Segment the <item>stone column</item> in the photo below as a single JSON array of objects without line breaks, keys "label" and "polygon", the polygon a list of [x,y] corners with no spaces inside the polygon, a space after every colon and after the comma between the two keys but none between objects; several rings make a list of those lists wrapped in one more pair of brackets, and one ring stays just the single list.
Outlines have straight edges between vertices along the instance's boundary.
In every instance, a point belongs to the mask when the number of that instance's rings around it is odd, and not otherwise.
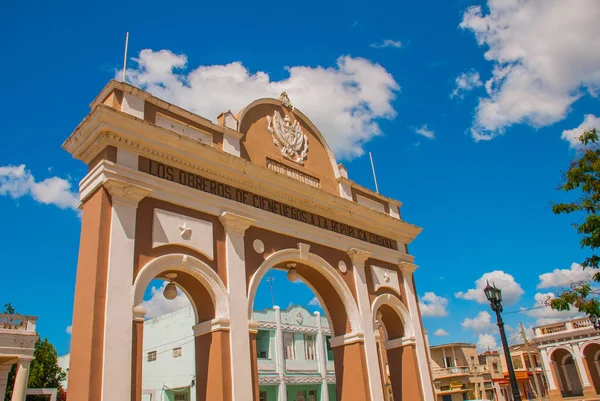
[{"label": "stone column", "polygon": [[219,218],[224,227],[226,236],[226,256],[228,297],[230,308],[230,352],[232,364],[236,368],[232,370],[232,399],[238,401],[253,401],[253,381],[251,367],[252,362],[250,349],[249,332],[248,303],[246,279],[244,240],[245,231],[256,222],[255,220],[228,212],[224,212]]},{"label": "stone column", "polygon": [[[225,379],[233,370],[228,356],[230,347],[229,335],[230,323],[227,319],[213,319],[196,324],[193,328],[195,339],[195,395],[192,399],[200,400],[219,401],[230,401],[234,400],[231,395],[232,386],[229,380]],[[238,365],[235,369],[246,369],[250,372],[250,366],[244,366]]]},{"label": "stone column", "polygon": [[436,398],[434,394],[431,375],[430,368],[425,347],[425,341],[423,332],[422,323],[418,307],[417,296],[414,286],[413,272],[418,267],[411,263],[404,262],[399,265],[403,275],[404,289],[408,305],[408,309],[411,317],[414,323],[415,335],[416,356],[418,362],[423,395],[425,401],[434,401]]},{"label": "stone column", "polygon": [[580,348],[578,343],[572,343],[574,357],[581,381],[583,389],[583,394],[585,398],[594,397],[597,395],[596,392],[591,383],[590,378],[587,367],[587,362],[583,356]]},{"label": "stone column", "polygon": [[318,363],[318,368],[321,375],[321,401],[328,401],[329,399],[327,379],[327,356],[325,350],[324,336],[323,336],[320,312],[316,311],[314,313],[317,323],[316,350],[316,355]]},{"label": "stone column", "polygon": [[281,324],[281,311],[279,306],[274,306],[276,317],[276,353],[275,351],[276,359],[276,370],[278,374],[280,379],[280,383],[278,387],[278,401],[287,401],[287,391],[285,379],[285,375],[286,369],[285,364],[285,360],[283,348],[283,336]]},{"label": "stone column", "polygon": [[8,378],[8,374],[10,370],[12,365],[9,363],[5,363],[7,364],[0,364],[0,400],[5,395]]},{"label": "stone column", "polygon": [[27,389],[28,380],[29,376],[29,369],[32,358],[20,358],[17,364],[17,371],[15,380],[13,390],[11,401],[25,401]]},{"label": "stone column", "polygon": [[544,348],[539,350],[541,355],[543,368],[547,378],[549,390],[557,390],[558,386],[556,384],[555,378],[553,372],[551,368],[551,363],[548,354],[547,349]]},{"label": "stone column", "polygon": [[353,267],[356,290],[357,301],[364,331],[364,348],[371,400],[374,401],[383,401],[383,387],[381,381],[381,374],[379,367],[375,337],[375,329],[373,323],[373,319],[370,302],[365,270],[365,263],[372,253],[357,249],[351,249],[348,253],[352,261]]},{"label": "stone column", "polygon": [[102,401],[124,400],[131,397],[132,371],[132,350],[133,342],[132,323],[133,319],[132,294],[133,289],[135,232],[137,208],[139,202],[152,192],[148,189],[119,180],[110,179],[103,184],[111,195],[112,213],[105,306],[104,338],[102,376]]}]

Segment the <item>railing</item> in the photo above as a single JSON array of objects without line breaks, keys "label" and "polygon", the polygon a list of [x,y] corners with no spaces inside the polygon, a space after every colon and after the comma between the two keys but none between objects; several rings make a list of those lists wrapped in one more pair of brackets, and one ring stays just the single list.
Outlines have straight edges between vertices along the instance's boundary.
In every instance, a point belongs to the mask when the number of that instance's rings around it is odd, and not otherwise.
[{"label": "railing", "polygon": [[469,367],[451,367],[449,368],[434,368],[432,371],[433,378],[439,378],[451,376],[475,374],[477,372]]},{"label": "railing", "polygon": [[538,327],[534,328],[535,337],[550,335],[558,333],[563,333],[581,330],[588,330],[592,325],[588,318],[582,318],[560,323],[543,326]]},{"label": "railing", "polygon": [[5,331],[9,330],[12,331],[19,331],[36,332],[36,327],[37,317],[33,316],[29,316],[13,314],[0,314],[0,330]]}]

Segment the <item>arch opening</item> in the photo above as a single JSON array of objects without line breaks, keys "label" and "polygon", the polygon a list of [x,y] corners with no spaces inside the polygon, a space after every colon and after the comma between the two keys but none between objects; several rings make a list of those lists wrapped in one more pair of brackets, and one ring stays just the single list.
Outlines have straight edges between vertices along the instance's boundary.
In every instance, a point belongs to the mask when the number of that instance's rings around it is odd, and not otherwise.
[{"label": "arch opening", "polygon": [[555,367],[558,383],[563,397],[570,397],[583,396],[583,389],[578,371],[572,354],[569,350],[562,348],[557,348],[551,355],[551,360]]},{"label": "arch opening", "polygon": [[592,383],[597,394],[600,394],[600,343],[595,342],[591,342],[586,345],[583,349],[583,356],[586,360]]},{"label": "arch opening", "polygon": [[[141,269],[134,283],[134,309],[132,366],[132,399],[150,399],[223,400],[230,391],[230,373],[228,355],[229,343],[228,322],[229,315],[225,287],[213,270],[199,259],[181,254],[172,254],[156,258]],[[213,330],[215,324],[225,325],[225,330]]]}]

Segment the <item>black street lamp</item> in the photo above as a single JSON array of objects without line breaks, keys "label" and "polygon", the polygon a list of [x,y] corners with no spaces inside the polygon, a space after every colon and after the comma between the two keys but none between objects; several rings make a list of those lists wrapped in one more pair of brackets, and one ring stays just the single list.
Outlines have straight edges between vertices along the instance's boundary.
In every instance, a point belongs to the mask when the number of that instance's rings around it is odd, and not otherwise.
[{"label": "black street lamp", "polygon": [[514,401],[522,401],[517,383],[507,340],[504,327],[504,323],[501,317],[502,307],[502,297],[501,290],[495,286],[491,287],[488,281],[486,288],[484,290],[486,297],[490,303],[492,309],[496,314],[497,320],[506,361]]}]

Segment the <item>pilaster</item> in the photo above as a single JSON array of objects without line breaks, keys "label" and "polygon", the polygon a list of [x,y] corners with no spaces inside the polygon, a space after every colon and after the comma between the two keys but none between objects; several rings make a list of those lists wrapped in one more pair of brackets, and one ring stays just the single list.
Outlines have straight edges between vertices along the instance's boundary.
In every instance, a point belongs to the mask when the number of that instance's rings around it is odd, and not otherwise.
[{"label": "pilaster", "polygon": [[370,252],[354,248],[347,251],[352,260],[358,305],[364,330],[364,345],[371,401],[384,401],[381,380],[381,374],[379,370],[379,366],[375,338],[375,329],[373,326],[373,321],[365,270],[365,263],[368,258],[372,256]]},{"label": "pilaster", "polygon": [[413,274],[417,267],[417,265],[411,263],[403,262],[398,265],[403,274],[404,290],[407,300],[409,313],[413,321],[418,323],[414,325],[415,331],[416,356],[418,363],[423,395],[425,401],[432,401],[436,399],[434,394],[430,369],[425,344],[425,340],[418,305],[416,291],[414,287],[414,281]]},{"label": "pilaster", "polygon": [[581,351],[578,343],[573,343],[572,345],[573,349],[574,357],[576,364],[581,380],[583,389],[591,387],[590,380],[587,369],[585,368]]},{"label": "pilaster", "polygon": [[151,193],[149,189],[115,179],[110,179],[102,184],[111,195],[112,213],[106,292],[104,335],[102,387],[101,400],[108,401],[131,398],[133,337],[132,322],[134,317],[132,306],[132,291],[136,217],[138,204],[145,197]]},{"label": "pilaster", "polygon": [[314,313],[317,323],[316,350],[317,352],[318,368],[321,375],[321,401],[328,401],[329,399],[328,389],[327,382],[327,372],[325,346],[324,338],[322,330],[321,317],[320,312],[316,311]]},{"label": "pilaster", "polygon": [[553,370],[551,367],[551,365],[548,354],[547,349],[543,348],[539,350],[540,352],[542,360],[543,368],[547,378],[549,391],[557,390],[557,387]]},{"label": "pilaster", "polygon": [[226,265],[229,303],[232,307],[230,313],[230,345],[232,388],[232,399],[238,401],[253,401],[253,381],[251,369],[235,369],[234,366],[245,366],[250,367],[252,363],[249,336],[249,320],[247,315],[248,303],[245,267],[245,260],[244,241],[245,231],[257,221],[253,219],[225,211],[219,218],[225,230],[226,241]]}]

